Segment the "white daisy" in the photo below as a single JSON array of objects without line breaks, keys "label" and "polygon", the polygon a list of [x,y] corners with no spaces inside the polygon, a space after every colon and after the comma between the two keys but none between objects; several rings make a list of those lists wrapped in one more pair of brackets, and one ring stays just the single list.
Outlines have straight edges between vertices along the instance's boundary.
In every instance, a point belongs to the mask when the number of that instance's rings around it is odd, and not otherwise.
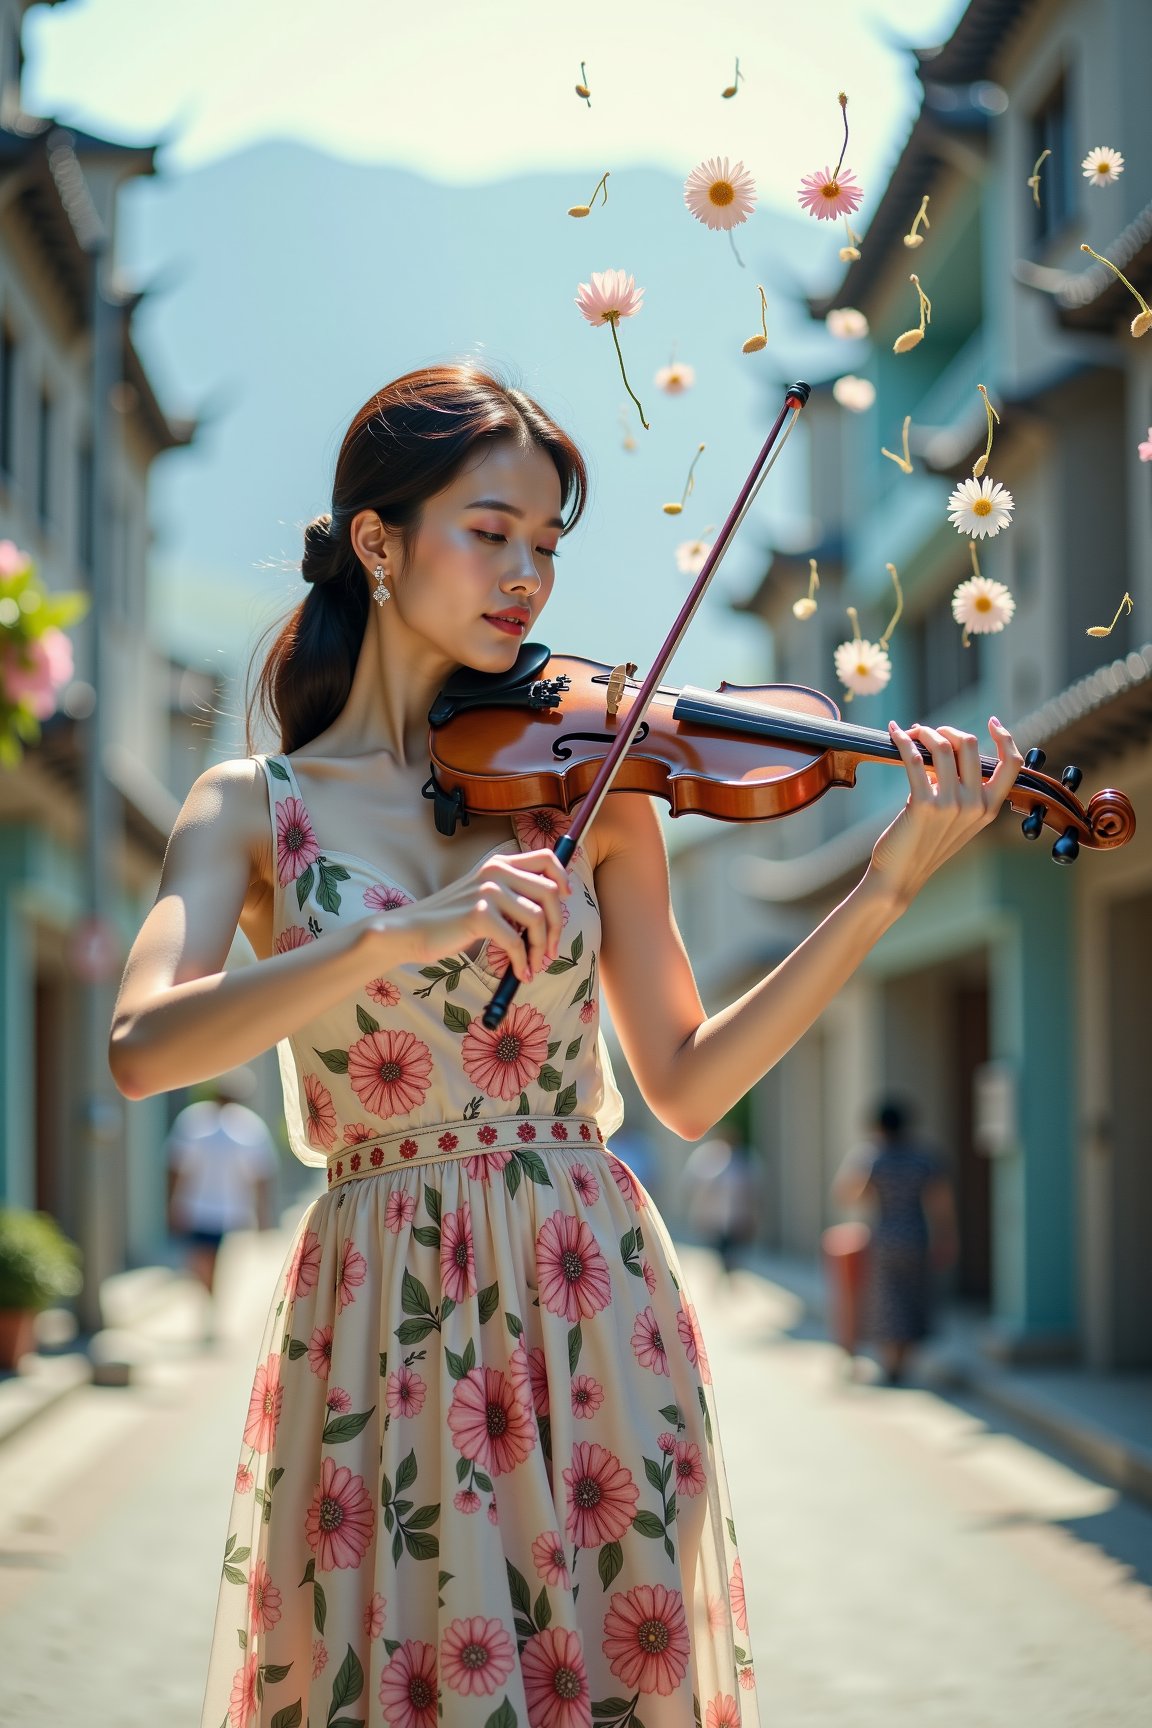
[{"label": "white daisy", "polygon": [[956,622],[964,626],[966,632],[978,634],[1000,632],[1012,618],[1016,605],[1014,597],[1004,584],[982,577],[972,577],[959,584],[952,597],[952,611]]},{"label": "white daisy", "polygon": [[1120,153],[1108,147],[1097,147],[1089,151],[1081,164],[1082,172],[1085,178],[1095,184],[1102,185],[1115,182],[1123,171],[1124,159]]},{"label": "white daisy", "polygon": [[698,575],[712,549],[712,543],[697,539],[683,542],[677,546],[675,556],[678,570],[684,574],[692,576]]},{"label": "white daisy", "polygon": [[887,685],[891,676],[891,663],[886,648],[858,638],[841,644],[835,651],[835,667],[837,675],[850,693],[860,695],[876,693]]},{"label": "white daisy", "polygon": [[854,412],[863,412],[871,408],[875,400],[876,392],[874,385],[868,380],[851,375],[845,375],[834,382],[832,389],[833,398],[842,406]]},{"label": "white daisy", "polygon": [[986,476],[978,481],[971,478],[964,480],[950,495],[948,506],[949,520],[958,531],[976,538],[996,536],[1001,529],[1010,524],[1014,501],[1012,495],[1000,484]]},{"label": "white daisy", "polygon": [[671,396],[682,393],[694,385],[696,373],[693,367],[683,363],[673,363],[658,370],[654,377],[655,386]]},{"label": "white daisy", "polygon": [[868,318],[855,308],[846,307],[830,309],[825,318],[826,328],[831,335],[838,338],[852,340],[867,337],[869,330]]}]

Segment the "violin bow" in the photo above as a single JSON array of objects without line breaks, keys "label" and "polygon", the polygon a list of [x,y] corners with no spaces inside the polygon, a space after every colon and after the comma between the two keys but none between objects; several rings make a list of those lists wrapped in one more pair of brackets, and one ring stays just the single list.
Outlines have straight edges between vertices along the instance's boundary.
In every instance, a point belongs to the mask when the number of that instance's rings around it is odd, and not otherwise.
[{"label": "violin bow", "polygon": [[[812,389],[805,381],[787,386],[784,402],[715,542],[653,663],[628,709],[627,716],[608,751],[586,796],[582,799],[565,834],[556,840],[553,851],[567,868],[583,834],[594,819],[610,789],[622,759],[634,741],[650,703],[718,567],[763,482],[785,444]],[[519,987],[519,981],[510,964],[483,1012],[482,1023],[488,1029],[499,1027]]]}]

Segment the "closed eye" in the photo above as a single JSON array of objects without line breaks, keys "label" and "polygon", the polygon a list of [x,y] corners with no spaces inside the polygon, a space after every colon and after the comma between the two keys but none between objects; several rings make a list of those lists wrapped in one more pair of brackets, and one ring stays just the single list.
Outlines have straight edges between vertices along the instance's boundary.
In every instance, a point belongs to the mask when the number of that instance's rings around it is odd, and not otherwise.
[{"label": "closed eye", "polygon": [[[471,531],[487,543],[504,543],[507,537],[497,532],[481,530],[473,530]],[[540,546],[535,550],[552,559],[557,559],[560,555],[557,549]]]}]

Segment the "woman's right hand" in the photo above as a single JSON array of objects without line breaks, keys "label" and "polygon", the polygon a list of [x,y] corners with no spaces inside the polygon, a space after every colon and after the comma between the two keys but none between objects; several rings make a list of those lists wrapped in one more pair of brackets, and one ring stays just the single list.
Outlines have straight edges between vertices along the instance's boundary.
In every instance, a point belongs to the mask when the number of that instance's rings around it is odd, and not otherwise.
[{"label": "woman's right hand", "polygon": [[562,899],[572,891],[564,866],[551,849],[543,848],[517,854],[485,858],[464,876],[433,895],[371,917],[370,924],[388,943],[402,946],[402,961],[425,965],[466,948],[476,941],[492,941],[506,952],[515,975],[523,983],[547,967],[557,958],[563,924]]}]

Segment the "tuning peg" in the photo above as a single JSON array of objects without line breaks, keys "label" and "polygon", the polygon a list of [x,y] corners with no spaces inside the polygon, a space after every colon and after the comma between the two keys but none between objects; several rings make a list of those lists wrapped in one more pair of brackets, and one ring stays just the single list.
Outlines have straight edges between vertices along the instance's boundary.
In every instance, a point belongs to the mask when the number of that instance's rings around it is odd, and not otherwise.
[{"label": "tuning peg", "polygon": [[1082,770],[1075,766],[1069,765],[1064,768],[1061,775],[1061,782],[1069,792],[1075,793],[1080,785],[1083,778]]},{"label": "tuning peg", "polygon": [[1046,810],[1046,806],[1038,805],[1022,821],[1022,831],[1025,837],[1031,840],[1038,839],[1042,832]]},{"label": "tuning peg", "polygon": [[1024,763],[1026,768],[1039,771],[1043,768],[1046,760],[1045,752],[1037,747],[1033,747],[1025,754]]},{"label": "tuning peg", "polygon": [[1075,828],[1070,826],[1064,830],[1063,834],[1057,839],[1052,848],[1052,855],[1054,860],[1061,863],[1070,863],[1075,861],[1079,852],[1079,841]]}]

